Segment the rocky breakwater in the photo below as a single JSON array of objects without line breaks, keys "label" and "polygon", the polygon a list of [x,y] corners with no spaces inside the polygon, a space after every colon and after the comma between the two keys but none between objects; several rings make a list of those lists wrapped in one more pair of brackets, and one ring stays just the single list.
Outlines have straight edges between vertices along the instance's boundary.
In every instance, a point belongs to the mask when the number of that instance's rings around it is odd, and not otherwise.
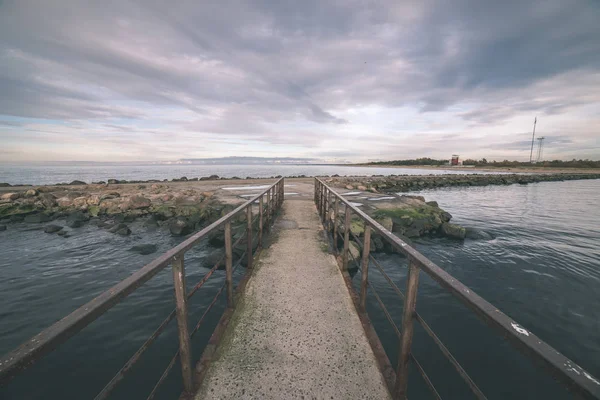
[{"label": "rocky breakwater", "polygon": [[[349,201],[394,234],[407,243],[412,244],[412,239],[431,236],[441,236],[453,240],[463,240],[468,237],[468,229],[457,224],[451,223],[452,215],[439,207],[435,201],[427,201],[421,196],[393,196],[373,195],[367,192],[348,192],[342,195]],[[364,222],[353,213],[351,220],[350,229],[352,238],[349,249],[356,260],[360,255],[360,247],[355,241],[362,242],[364,235]],[[371,237],[371,252],[390,252],[394,251],[391,245],[378,234],[374,232]],[[344,216],[342,212],[337,217],[337,222],[340,227],[340,233],[345,231]],[[338,245],[343,247],[343,241],[338,237]]]},{"label": "rocky breakwater", "polygon": [[527,184],[541,182],[589,179],[600,179],[600,173],[556,173],[554,174],[464,174],[424,175],[400,175],[361,177],[337,177],[331,182],[333,186],[352,190],[356,189],[364,191],[390,193],[403,192],[445,187],[462,187],[496,185]]},{"label": "rocky breakwater", "polygon": [[[137,219],[143,219],[147,227],[163,227],[173,236],[184,236],[216,220],[233,209],[235,205],[219,201],[212,191],[202,191],[182,185],[172,186],[160,183],[155,183],[150,185],[122,185],[115,189],[109,184],[76,185],[70,186],[46,186],[5,193],[0,196],[0,230],[10,230],[10,224],[22,222],[36,224],[46,224],[39,227],[47,233],[68,237],[69,229],[76,229],[86,224],[93,224],[117,235],[128,236],[132,231],[128,224]],[[45,225],[52,221],[52,225]]]}]

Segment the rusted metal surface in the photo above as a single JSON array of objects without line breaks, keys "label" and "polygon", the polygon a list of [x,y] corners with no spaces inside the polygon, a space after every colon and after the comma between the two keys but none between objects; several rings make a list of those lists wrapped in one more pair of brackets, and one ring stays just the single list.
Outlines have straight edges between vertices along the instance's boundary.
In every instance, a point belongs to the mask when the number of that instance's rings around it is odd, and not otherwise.
[{"label": "rusted metal surface", "polygon": [[334,204],[333,228],[333,244],[334,254],[338,254],[337,235],[338,230],[337,227],[337,219],[339,211],[339,203],[337,197],[335,197]]},{"label": "rusted metal surface", "polygon": [[225,259],[226,261],[225,266],[226,276],[225,280],[227,289],[227,303],[228,307],[233,307],[233,290],[232,267],[232,254],[231,231],[231,223],[227,222],[225,225],[224,235],[225,243]]},{"label": "rusted metal surface", "polygon": [[467,384],[477,399],[486,400],[487,398],[471,378],[454,357],[429,326],[419,314],[415,312],[414,317],[421,325],[434,341],[438,346],[442,352],[454,367],[462,378]]},{"label": "rusted metal surface", "polygon": [[344,226],[345,227],[344,234],[344,238],[343,259],[343,269],[347,271],[348,267],[349,242],[350,223],[351,219],[350,208],[346,205],[345,209],[345,213]]},{"label": "rusted metal surface", "polygon": [[[349,215],[350,211],[369,224],[372,230],[393,246],[394,249],[406,255],[416,265],[436,281],[441,286],[464,304],[489,326],[496,329],[506,340],[536,363],[543,367],[575,394],[588,399],[600,399],[600,379],[596,378],[572,361],[564,356],[496,308],[409,245],[397,237],[330,188],[317,178],[315,182],[315,191],[330,190],[333,194],[346,208],[345,226],[348,227],[350,220]],[[347,269],[348,258],[347,235],[344,234],[344,253],[342,257],[342,268]],[[398,288],[394,287],[395,292],[402,296]],[[385,273],[384,277],[390,281]]]},{"label": "rusted metal surface", "polygon": [[188,325],[187,298],[186,293],[185,272],[184,259],[183,255],[175,257],[172,264],[174,287],[176,303],[176,312],[179,341],[179,350],[184,390],[189,393],[193,390],[191,363],[191,349]]},{"label": "rusted metal surface", "polygon": [[441,397],[434,386],[429,377],[424,370],[421,365],[414,356],[411,353],[410,357],[420,374],[423,378],[426,384],[430,390],[434,398],[438,400],[441,400]]},{"label": "rusted metal surface", "polygon": [[[264,195],[272,190],[283,190],[283,178],[278,181],[231,212],[205,228],[194,234],[186,240],[132,274],[128,277],[43,331],[0,359],[0,384],[5,384],[39,359],[50,352],[91,323],[173,262],[174,268],[173,272],[178,306],[140,348],[117,373],[98,396],[104,399],[124,376],[174,317],[178,314],[177,309],[203,285],[213,273],[221,261],[217,263],[193,289],[186,296],[185,289],[178,291],[185,287],[177,283],[178,279],[184,284],[185,278],[183,264],[184,253],[198,243],[213,231],[220,228],[243,212],[248,212],[247,208],[257,201],[261,202]],[[181,266],[181,278],[177,273]],[[279,204],[284,200],[280,197]]]},{"label": "rusted metal surface", "polygon": [[407,282],[406,296],[404,302],[402,326],[398,361],[396,383],[393,395],[395,399],[403,400],[406,399],[408,380],[408,369],[412,342],[413,330],[413,316],[415,309],[417,296],[419,272],[419,267],[412,259],[409,263],[409,268]]},{"label": "rusted metal surface", "polygon": [[247,268],[252,270],[253,264],[253,256],[252,249],[253,245],[252,238],[253,237],[252,232],[252,205],[249,205],[247,209],[247,228],[246,232],[247,248]]},{"label": "rusted metal surface", "polygon": [[258,242],[258,246],[262,248],[263,238],[263,222],[264,218],[263,214],[264,208],[263,200],[263,196],[261,196],[259,200],[259,223]]},{"label": "rusted metal surface", "polygon": [[367,288],[368,280],[369,263],[370,247],[371,230],[369,226],[365,223],[364,237],[364,241],[362,259],[362,276],[361,280],[360,303],[361,307],[366,311]]}]

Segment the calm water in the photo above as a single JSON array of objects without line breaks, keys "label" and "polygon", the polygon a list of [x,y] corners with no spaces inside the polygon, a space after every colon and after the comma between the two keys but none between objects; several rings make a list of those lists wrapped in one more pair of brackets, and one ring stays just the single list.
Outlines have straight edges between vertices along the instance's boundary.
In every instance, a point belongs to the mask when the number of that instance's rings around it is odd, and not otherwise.
[{"label": "calm water", "polygon": [[180,165],[122,165],[100,166],[80,165],[58,166],[31,165],[13,166],[0,164],[0,182],[5,182],[11,184],[31,184],[35,185],[50,184],[80,180],[89,183],[93,181],[106,181],[111,178],[129,180],[170,179],[184,177],[190,178],[208,176],[215,174],[221,177],[231,178],[236,176],[242,178],[247,176],[261,178],[280,175],[285,176],[304,175],[308,176],[331,175],[400,175],[447,174],[482,173],[475,170],[447,170],[396,168],[377,168],[323,165]]},{"label": "calm water", "polygon": [[[494,236],[493,240],[468,240],[463,243],[439,239],[417,242],[419,250],[524,326],[595,375],[600,376],[600,208],[597,199],[600,189],[600,179],[497,187],[457,188],[420,192],[453,214],[457,223],[485,230]],[[111,286],[178,242],[160,230],[148,231],[141,222],[131,223],[133,234],[125,239],[86,225],[68,239],[42,233],[33,225],[10,225],[8,230],[0,233],[0,353],[6,352]],[[91,399],[153,331],[173,308],[172,280],[169,271],[164,271],[116,307],[0,391],[1,399]],[[572,398],[550,379],[536,371],[528,361],[422,273],[417,308],[490,399],[521,398],[567,399]],[[115,393],[117,399],[142,399],[146,397],[177,349],[176,328],[174,323],[156,342]],[[426,334],[418,328],[415,332],[414,352],[444,398],[457,399],[470,398],[458,376]],[[220,270],[192,300],[190,323],[194,325],[224,280]],[[387,320],[372,301],[368,306],[378,332],[394,364],[397,347]],[[208,270],[201,260],[210,250],[205,244],[189,252],[186,259],[189,288]],[[371,279],[397,322],[401,319],[401,302],[372,267]],[[401,288],[405,283],[405,261],[398,256],[377,255],[386,269]],[[193,343],[197,359],[224,307],[221,301]],[[177,365],[158,398],[175,399],[180,388],[179,369]],[[138,243],[157,243],[160,249],[154,255],[140,256],[127,250]],[[414,373],[409,386],[411,398],[429,398],[427,390]]]}]

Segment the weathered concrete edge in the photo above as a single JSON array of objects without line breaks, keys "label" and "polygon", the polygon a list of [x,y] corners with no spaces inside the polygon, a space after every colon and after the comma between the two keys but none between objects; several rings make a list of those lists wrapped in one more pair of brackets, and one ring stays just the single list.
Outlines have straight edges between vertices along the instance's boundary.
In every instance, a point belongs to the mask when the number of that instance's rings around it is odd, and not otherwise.
[{"label": "weathered concrete edge", "polygon": [[[340,256],[335,256],[336,260],[341,273],[351,298],[367,339],[375,356],[379,370],[383,377],[390,394],[392,393],[395,385],[395,380],[396,374],[394,369],[374,328],[366,311],[363,311],[360,306],[360,301],[358,292],[354,289],[351,278],[348,272],[342,269],[343,264]],[[327,238],[330,238],[329,233]]]}]

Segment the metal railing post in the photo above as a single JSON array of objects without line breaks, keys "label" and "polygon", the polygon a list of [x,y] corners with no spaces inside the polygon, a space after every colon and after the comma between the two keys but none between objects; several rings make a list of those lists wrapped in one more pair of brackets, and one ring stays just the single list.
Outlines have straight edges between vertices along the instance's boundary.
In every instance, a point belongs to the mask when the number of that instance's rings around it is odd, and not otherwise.
[{"label": "metal railing post", "polygon": [[331,225],[330,213],[331,213],[332,206],[331,201],[332,203],[332,193],[329,189],[327,196],[326,211],[325,216],[327,221],[326,226],[327,232],[330,232],[332,228]]},{"label": "metal railing post", "polygon": [[348,263],[349,241],[350,223],[351,217],[350,213],[350,209],[346,204],[345,209],[345,220],[344,225],[345,229],[344,236],[344,242],[343,265],[343,271],[347,271],[348,267]]},{"label": "metal railing post", "polygon": [[368,274],[369,262],[371,230],[370,224],[369,226],[365,220],[364,235],[364,239],[362,259],[362,264],[360,298],[360,305],[362,310],[366,310],[367,287],[368,283]]},{"label": "metal railing post", "polygon": [[264,205],[263,200],[263,196],[261,196],[259,200],[259,222],[258,241],[258,245],[261,249],[262,247],[263,227],[263,209]]},{"label": "metal railing post", "polygon": [[227,304],[230,309],[234,306],[233,299],[233,293],[232,270],[232,249],[231,226],[231,222],[227,221],[225,225],[224,233],[225,237],[225,250],[226,272],[226,276]]},{"label": "metal railing post", "polygon": [[252,204],[250,204],[247,209],[247,268],[252,270],[253,264],[253,246],[252,223]]},{"label": "metal railing post", "polygon": [[188,393],[193,393],[193,385],[191,363],[191,348],[188,324],[187,299],[185,281],[184,255],[178,255],[173,258],[172,266],[176,305],[176,315],[178,328],[179,344],[179,355],[181,366],[183,381],[184,391]]},{"label": "metal railing post", "polygon": [[413,316],[415,311],[419,274],[420,269],[414,260],[410,259],[408,268],[407,287],[404,302],[403,316],[397,372],[396,381],[394,391],[394,399],[398,400],[402,400],[406,399],[408,379],[408,366],[411,350],[413,331]]},{"label": "metal railing post", "polygon": [[270,231],[270,213],[271,195],[270,190],[268,190],[267,193],[266,215],[266,219],[267,231]]},{"label": "metal railing post", "polygon": [[338,230],[337,229],[337,217],[339,210],[339,204],[337,196],[336,195],[334,202],[334,206],[333,227],[333,244],[334,254],[337,254],[338,252],[337,239],[338,241],[337,234]]}]

